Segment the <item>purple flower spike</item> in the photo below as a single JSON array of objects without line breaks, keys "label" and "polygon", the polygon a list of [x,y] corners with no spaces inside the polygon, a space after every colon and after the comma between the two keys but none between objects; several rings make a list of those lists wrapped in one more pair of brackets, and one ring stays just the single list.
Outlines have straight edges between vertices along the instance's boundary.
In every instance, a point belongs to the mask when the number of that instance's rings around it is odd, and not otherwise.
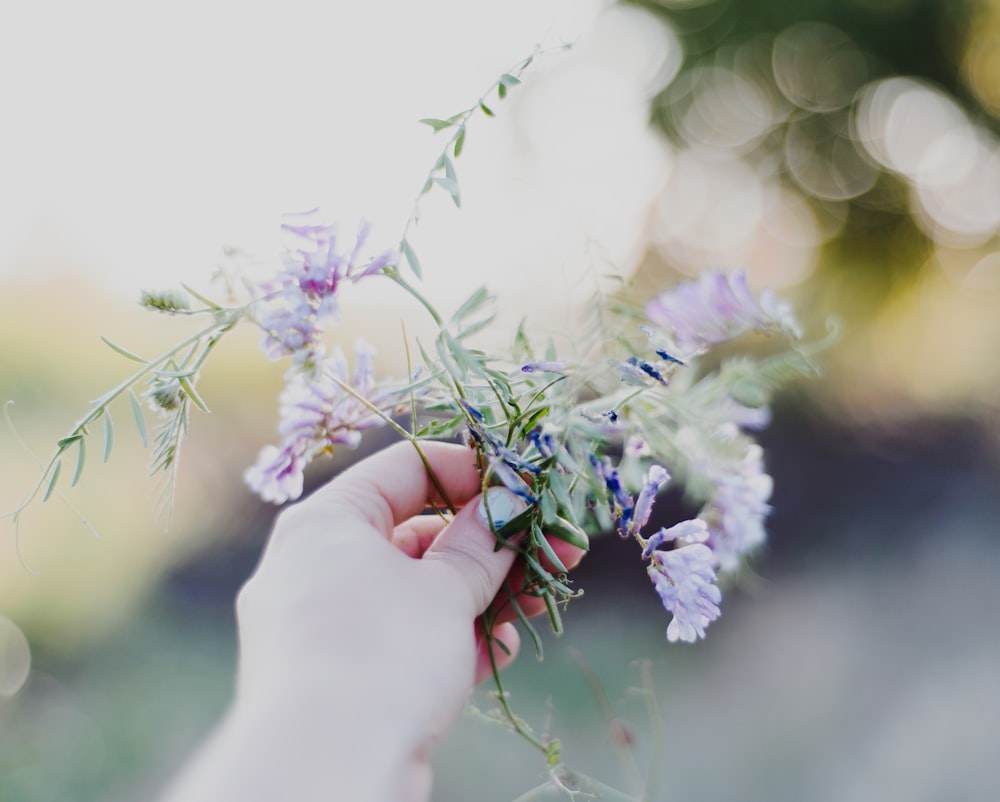
[{"label": "purple flower spike", "polygon": [[651,513],[654,500],[661,487],[670,479],[669,473],[661,466],[653,464],[649,469],[645,477],[642,488],[636,501],[629,530],[629,534],[638,534],[648,521]]},{"label": "purple flower spike", "polygon": [[[717,271],[703,273],[699,280],[686,282],[652,300],[645,309],[650,321],[671,333],[679,349],[686,353],[695,354],[706,350],[708,346],[727,341],[753,330],[777,329],[795,337],[800,336],[799,328],[789,307],[768,291],[763,292],[758,300],[749,289],[745,272],[741,270],[730,275]],[[675,361],[680,361],[678,357],[670,357]]]},{"label": "purple flower spike", "polygon": [[671,551],[653,553],[648,573],[665,608],[673,617],[667,628],[666,635],[670,642],[682,641],[693,642],[705,636],[705,627],[718,618],[720,612],[721,592],[715,583],[714,559],[711,550],[702,543],[694,543]]}]

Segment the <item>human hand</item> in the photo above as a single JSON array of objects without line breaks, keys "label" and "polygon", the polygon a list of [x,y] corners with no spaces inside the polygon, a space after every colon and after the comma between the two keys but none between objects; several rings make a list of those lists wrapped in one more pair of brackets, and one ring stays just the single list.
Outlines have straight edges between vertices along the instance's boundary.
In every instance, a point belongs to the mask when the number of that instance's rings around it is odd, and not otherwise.
[{"label": "human hand", "polygon": [[[491,671],[486,641],[474,624],[509,576],[514,589],[520,588],[521,573],[514,569],[515,551],[496,547],[478,496],[481,482],[473,450],[442,442],[421,445],[429,464],[451,502],[462,508],[447,527],[438,516],[419,515],[437,493],[414,447],[403,443],[362,461],[304,501],[281,513],[259,566],[238,597],[240,664],[236,700],[225,722],[200,767],[222,766],[242,753],[241,786],[214,785],[209,798],[274,799],[424,800],[430,793],[429,749],[457,720],[473,684]],[[510,652],[497,650],[494,656],[500,666],[513,659],[519,644],[509,604],[496,609],[494,635]],[[503,488],[490,488],[490,515],[508,520],[523,508],[523,502]],[[557,540],[552,545],[566,566],[578,562],[583,552]],[[524,595],[518,603],[529,616],[545,608],[540,599]]]}]

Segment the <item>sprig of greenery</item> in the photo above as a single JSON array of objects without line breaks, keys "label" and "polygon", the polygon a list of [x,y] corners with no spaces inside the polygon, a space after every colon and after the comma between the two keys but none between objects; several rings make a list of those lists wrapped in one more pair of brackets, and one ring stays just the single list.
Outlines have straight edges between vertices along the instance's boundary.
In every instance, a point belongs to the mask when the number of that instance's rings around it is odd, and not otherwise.
[{"label": "sprig of greenery", "polygon": [[[142,366],[111,389],[92,402],[89,410],[56,444],[54,451],[46,462],[40,464],[40,474],[35,484],[15,508],[0,515],[0,519],[12,519],[17,527],[21,513],[40,496],[43,502],[50,498],[61,477],[63,462],[70,452],[75,451],[70,487],[75,486],[80,480],[86,463],[87,439],[92,433],[91,426],[103,420],[101,453],[104,463],[110,459],[115,442],[115,432],[110,406],[123,395],[129,398],[135,426],[145,448],[149,440],[147,422],[136,389],[145,383],[149,388],[142,393],[157,407],[168,414],[156,435],[150,473],[164,472],[167,477],[160,499],[160,511],[169,514],[180,442],[186,432],[190,403],[207,413],[209,409],[196,390],[199,371],[221,338],[247,316],[252,303],[234,307],[222,307],[188,290],[206,305],[201,309],[192,309],[186,297],[178,293],[143,293],[139,302],[146,308],[171,314],[208,314],[212,319],[210,323],[157,356],[147,359],[103,336],[102,341],[116,353]],[[13,426],[8,415],[8,425]]]}]

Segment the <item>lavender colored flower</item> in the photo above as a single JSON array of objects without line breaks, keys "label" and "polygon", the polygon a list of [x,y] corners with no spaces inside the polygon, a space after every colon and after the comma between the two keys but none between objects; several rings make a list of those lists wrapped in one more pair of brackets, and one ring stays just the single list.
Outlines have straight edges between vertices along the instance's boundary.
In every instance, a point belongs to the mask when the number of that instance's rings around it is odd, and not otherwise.
[{"label": "lavender colored flower", "polygon": [[638,534],[648,521],[651,513],[654,500],[661,487],[669,480],[670,476],[666,469],[659,465],[654,464],[649,469],[644,479],[642,488],[636,500],[631,520],[628,527],[628,534]]},{"label": "lavender colored flower", "polygon": [[644,559],[650,559],[654,552],[666,543],[675,542],[685,545],[704,542],[708,539],[709,533],[705,521],[699,518],[682,521],[668,528],[662,528],[647,540],[642,555]]},{"label": "lavender colored flower", "polygon": [[765,538],[764,522],[771,509],[768,503],[773,487],[773,480],[763,469],[763,450],[758,444],[751,444],[740,462],[712,471],[709,477],[715,488],[699,515],[708,522],[710,544],[718,566],[726,572],[737,568],[743,556],[761,544]]},{"label": "lavender colored flower", "polygon": [[721,593],[715,582],[712,550],[702,543],[694,543],[669,551],[657,551],[652,554],[647,571],[666,610],[674,615],[666,630],[667,639],[671,642],[681,641],[692,642],[705,636],[705,627],[718,618],[720,611]]},{"label": "lavender colored flower", "polygon": [[719,271],[704,272],[698,281],[685,282],[653,299],[645,309],[650,321],[670,333],[679,351],[692,355],[704,351],[708,346],[727,341],[753,330],[778,329],[792,336],[799,337],[799,328],[788,305],[780,301],[767,289],[756,299],[748,286],[745,272],[741,270],[729,275]]},{"label": "lavender colored flower", "polygon": [[291,443],[280,449],[273,445],[267,445],[262,448],[254,465],[246,469],[243,476],[247,485],[265,501],[280,504],[299,497],[303,489],[305,460],[301,454],[296,453],[296,443]]},{"label": "lavender colored flower", "polygon": [[297,364],[309,364],[322,356],[322,348],[318,341],[324,322],[337,320],[339,312],[337,292],[344,279],[355,281],[382,271],[394,258],[393,251],[386,251],[365,265],[359,265],[359,256],[368,235],[368,225],[362,223],[350,253],[339,251],[335,227],[317,221],[317,209],[305,213],[287,216],[281,228],[294,238],[294,244],[285,251],[282,270],[275,279],[260,286],[264,296],[258,304],[257,321],[264,333],[262,348],[269,357],[275,359],[291,354]]},{"label": "lavender colored flower", "polygon": [[[265,500],[281,503],[302,495],[302,471],[319,454],[332,452],[336,444],[354,448],[360,443],[362,431],[385,424],[385,417],[399,408],[402,399],[394,389],[376,387],[373,365],[374,350],[360,339],[355,345],[356,361],[354,373],[349,375],[348,362],[339,348],[330,356],[319,361],[308,371],[292,370],[280,397],[278,432],[282,437],[280,447],[267,446],[261,452],[255,465],[245,472],[244,477],[249,486]],[[345,385],[351,387],[372,405],[366,404],[345,389]]]}]

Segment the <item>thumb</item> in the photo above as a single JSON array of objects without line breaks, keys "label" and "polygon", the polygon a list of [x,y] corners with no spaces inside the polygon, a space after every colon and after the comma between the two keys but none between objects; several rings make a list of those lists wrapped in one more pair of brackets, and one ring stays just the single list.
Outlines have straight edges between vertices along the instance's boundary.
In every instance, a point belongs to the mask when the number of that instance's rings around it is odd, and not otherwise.
[{"label": "thumb", "polygon": [[497,549],[497,539],[490,527],[491,518],[495,529],[499,528],[526,509],[525,502],[504,487],[491,487],[473,503],[466,505],[442,531],[423,555],[423,560],[443,564],[444,568],[465,590],[477,616],[484,612],[502,585],[516,557],[515,549],[503,547]]}]

